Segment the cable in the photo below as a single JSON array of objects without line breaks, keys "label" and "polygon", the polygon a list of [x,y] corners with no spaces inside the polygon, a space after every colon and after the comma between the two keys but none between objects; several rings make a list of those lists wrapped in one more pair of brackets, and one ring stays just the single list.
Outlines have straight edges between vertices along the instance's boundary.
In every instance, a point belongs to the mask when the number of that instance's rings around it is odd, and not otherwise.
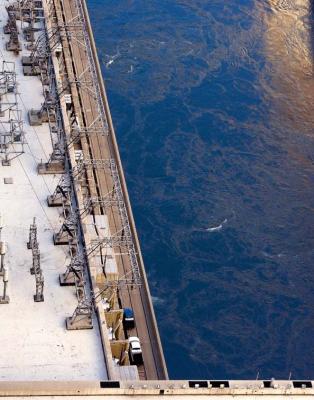
[{"label": "cable", "polygon": [[[54,234],[58,232],[55,229],[55,227],[49,218],[49,217],[42,204],[34,186],[22,162],[20,157],[18,157],[18,161],[29,183],[35,196],[38,201],[41,208],[50,226],[53,233]],[[68,257],[68,255],[66,251],[62,248],[63,251],[66,257],[67,259]]]},{"label": "cable", "polygon": [[[36,129],[32,126],[30,125],[31,128],[34,132],[40,145],[45,156],[47,161],[49,160],[49,158],[46,153],[45,150],[45,149],[41,142],[39,138],[39,136]],[[19,97],[24,108],[24,110],[28,110],[27,109],[20,93],[18,93],[18,97]]]}]

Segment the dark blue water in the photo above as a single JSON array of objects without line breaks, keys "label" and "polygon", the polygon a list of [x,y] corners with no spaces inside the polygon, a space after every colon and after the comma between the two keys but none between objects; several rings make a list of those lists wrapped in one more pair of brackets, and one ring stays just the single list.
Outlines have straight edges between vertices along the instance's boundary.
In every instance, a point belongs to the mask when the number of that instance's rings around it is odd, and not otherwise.
[{"label": "dark blue water", "polygon": [[314,362],[314,165],[314,111],[314,85],[312,66],[312,13],[309,0],[119,0],[88,0],[89,7],[136,220],[169,371],[171,378],[255,378],[258,372],[261,378],[295,378],[313,378]]}]

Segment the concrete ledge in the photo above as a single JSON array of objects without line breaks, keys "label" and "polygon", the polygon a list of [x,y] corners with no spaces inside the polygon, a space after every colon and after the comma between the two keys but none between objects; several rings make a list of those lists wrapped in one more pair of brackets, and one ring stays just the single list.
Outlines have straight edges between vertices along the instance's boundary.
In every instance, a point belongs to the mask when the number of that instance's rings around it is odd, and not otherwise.
[{"label": "concrete ledge", "polygon": [[23,66],[23,74],[26,76],[39,76],[41,72],[40,69],[40,67],[36,66]]},{"label": "concrete ledge", "polygon": [[173,396],[180,396],[193,399],[197,396],[207,397],[211,399],[216,397],[221,399],[238,397],[236,398],[256,399],[257,396],[265,396],[269,399],[278,398],[296,398],[300,396],[313,399],[314,392],[313,388],[295,388],[292,381],[277,381],[279,387],[275,388],[260,388],[264,381],[229,381],[231,387],[227,388],[200,388],[190,387],[190,381],[175,381],[171,380],[169,381],[51,381],[15,382],[0,382],[0,397],[43,396],[89,396],[89,398],[93,396],[118,396],[142,396],[153,398],[155,397],[160,399],[160,395]]},{"label": "concrete ledge", "polygon": [[56,198],[58,199],[54,198],[54,196],[53,195],[49,195],[47,198],[47,203],[49,207],[60,207],[64,204],[63,203],[61,198]]},{"label": "concrete ledge", "polygon": [[54,245],[58,246],[59,245],[67,245],[71,242],[72,244],[76,244],[78,239],[70,237],[65,234],[61,236],[57,233],[53,235],[53,239]]},{"label": "concrete ledge", "polygon": [[21,58],[22,64],[24,66],[28,66],[37,65],[39,64],[35,64],[33,58],[29,56],[22,56],[22,60]]},{"label": "concrete ledge", "polygon": [[38,126],[42,125],[43,121],[42,122],[42,117],[40,115],[40,110],[37,110],[31,109],[28,113],[29,124],[32,126]]},{"label": "concrete ledge", "polygon": [[81,283],[82,281],[83,283],[83,278],[81,273],[78,270],[77,273],[79,277],[79,278],[76,278],[74,273],[72,272],[71,272],[67,274],[63,273],[59,275],[59,280],[60,286],[75,286],[75,283],[76,279],[79,279]]},{"label": "concrete ledge", "polygon": [[63,161],[52,161],[54,162],[44,163],[39,163],[37,169],[37,171],[39,175],[50,174],[64,174],[65,172],[65,166]]},{"label": "concrete ledge", "polygon": [[66,318],[66,326],[67,330],[76,330],[93,329],[93,327],[92,318],[88,316],[85,317],[80,319],[79,316],[76,321],[72,322],[72,318],[70,317]]}]

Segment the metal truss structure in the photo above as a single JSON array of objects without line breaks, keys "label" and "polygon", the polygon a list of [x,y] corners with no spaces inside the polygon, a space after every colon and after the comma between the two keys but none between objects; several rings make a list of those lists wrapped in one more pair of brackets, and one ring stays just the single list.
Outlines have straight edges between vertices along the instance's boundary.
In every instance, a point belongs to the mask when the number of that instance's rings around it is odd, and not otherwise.
[{"label": "metal truss structure", "polygon": [[72,170],[72,179],[76,181],[81,179],[83,173],[89,170],[105,169],[111,176],[113,183],[113,190],[102,197],[86,197],[84,201],[85,208],[79,212],[81,217],[87,213],[92,213],[95,206],[103,207],[105,215],[109,208],[117,209],[120,217],[122,227],[120,231],[116,232],[110,237],[102,239],[98,242],[91,245],[86,251],[87,256],[91,255],[98,249],[106,247],[114,248],[115,247],[121,247],[126,250],[130,260],[131,268],[133,272],[134,285],[139,285],[141,281],[140,273],[132,235],[127,212],[125,204],[120,179],[117,167],[114,159],[101,160],[99,159],[84,159],[82,158],[77,161],[77,164],[74,170]]},{"label": "metal truss structure", "polygon": [[[48,198],[48,204],[52,206],[63,206],[64,220],[60,229],[54,236],[54,244],[68,244],[71,248],[72,256],[64,274],[60,275],[59,279],[62,286],[75,285],[78,300],[78,304],[72,316],[67,319],[67,329],[88,329],[92,327],[92,312],[96,302],[95,296],[88,301],[84,287],[84,267],[95,254],[109,248],[114,249],[119,254],[128,257],[131,270],[128,275],[115,281],[106,281],[106,289],[114,293],[113,299],[120,288],[141,285],[141,276],[134,244],[134,240],[130,226],[118,169],[113,158],[103,159],[85,158],[80,148],[82,141],[88,140],[92,135],[103,136],[109,136],[109,131],[106,110],[93,56],[89,36],[85,29],[86,23],[80,0],[74,0],[76,16],[62,24],[55,14],[62,11],[55,9],[53,0],[47,0],[47,6],[53,18],[58,19],[58,25],[54,28],[47,30],[47,34],[38,39],[30,56],[36,66],[44,63],[41,74],[42,83],[48,87],[47,93],[53,98],[54,116],[55,120],[49,122],[51,133],[54,129],[57,134],[56,141],[59,145],[52,148],[57,149],[61,159],[73,145],[76,153],[75,161],[66,159],[65,163],[69,168],[69,176],[62,177],[53,195]],[[119,216],[118,231],[110,234],[106,237],[88,243],[83,254],[80,253],[81,239],[81,225],[85,217],[92,215],[109,215],[110,213]],[[74,44],[83,50],[88,60],[88,65],[80,74],[69,78],[62,47],[64,43]],[[83,114],[77,114],[77,110],[74,106],[77,99],[72,98],[76,92],[80,96],[88,95],[97,108],[96,117],[88,122]],[[92,193],[93,181],[99,174],[107,174],[112,184],[112,188],[108,193],[102,194]],[[66,100],[67,114],[70,125],[70,132],[67,137],[64,133],[63,121],[59,117],[61,113],[60,103],[62,98]],[[57,55],[62,85],[57,84],[52,66],[52,58],[53,51]],[[75,195],[77,186],[83,188],[81,201],[78,203]],[[49,103],[45,95],[45,106]]]},{"label": "metal truss structure", "polygon": [[15,62],[3,61],[2,64],[2,68],[0,72],[0,96],[6,95],[8,93],[14,93],[16,90],[16,81]]},{"label": "metal truss structure", "polygon": [[73,243],[77,243],[77,239],[79,227],[79,222],[78,217],[75,211],[72,207],[72,204],[63,206],[63,214],[65,218],[63,223],[60,228],[58,232],[54,234],[54,243],[57,245],[68,244],[70,240]]},{"label": "metal truss structure", "polygon": [[37,234],[37,230],[36,219],[34,216],[33,221],[34,222],[30,225],[29,234],[29,239],[27,243],[27,247],[28,249],[32,249],[36,247],[38,247]]},{"label": "metal truss structure", "polygon": [[[75,77],[75,81],[68,80],[66,85],[61,91],[65,90],[72,85],[77,86],[78,91],[83,90],[87,92],[96,101],[98,118],[86,127],[81,120],[80,123],[80,129],[89,132],[93,129],[102,132],[108,136],[109,132],[106,113],[95,65],[94,59],[91,52],[91,44],[87,33],[85,29],[86,25],[81,3],[80,1],[75,0],[74,2],[77,15],[65,24],[58,26],[60,38],[64,35],[69,43],[74,42],[84,50],[88,58],[88,66],[80,75]],[[51,16],[55,14],[53,1],[47,1]],[[65,70],[65,67],[60,59],[60,66],[61,70]],[[53,49],[53,41],[50,45],[50,50]],[[74,127],[77,120],[72,120]]]},{"label": "metal truss structure", "polygon": [[27,243],[27,248],[32,250],[32,266],[30,269],[30,273],[35,276],[36,291],[34,297],[34,302],[40,302],[44,301],[44,297],[43,293],[44,287],[44,278],[40,262],[40,255],[39,244],[37,238],[37,230],[36,219],[34,217],[33,222],[30,226],[29,235],[29,239]]},{"label": "metal truss structure", "polygon": [[84,257],[79,254],[76,254],[75,256],[71,258],[70,263],[67,265],[65,273],[60,275],[59,279],[60,281],[61,286],[70,286],[75,285],[80,286],[84,286],[84,268],[85,264],[84,261]]},{"label": "metal truss structure", "polygon": [[3,61],[1,70],[0,71],[0,118],[0,143],[0,152],[3,156],[2,161],[2,165],[9,165],[12,159],[24,153],[25,137],[23,126],[22,114],[18,104],[18,96],[16,79],[15,64],[14,62]]},{"label": "metal truss structure", "polygon": [[68,174],[64,174],[60,179],[60,180],[54,191],[54,193],[48,197],[47,201],[49,206],[58,206],[69,205],[71,201],[71,195],[72,185],[71,180]]},{"label": "metal truss structure", "polygon": [[6,44],[6,50],[8,51],[12,51],[16,54],[20,54],[19,53],[21,50],[21,45],[19,41],[18,35],[18,31],[17,22],[16,24],[17,17],[16,12],[13,7],[9,5],[6,8],[8,15],[8,19],[7,23],[4,27],[4,33],[10,35],[10,39],[9,40]]},{"label": "metal truss structure", "polygon": [[77,306],[73,313],[73,315],[66,320],[66,325],[68,330],[85,329],[91,329],[93,328],[92,317],[93,311],[93,307],[91,303],[86,299],[84,299],[79,301]]}]

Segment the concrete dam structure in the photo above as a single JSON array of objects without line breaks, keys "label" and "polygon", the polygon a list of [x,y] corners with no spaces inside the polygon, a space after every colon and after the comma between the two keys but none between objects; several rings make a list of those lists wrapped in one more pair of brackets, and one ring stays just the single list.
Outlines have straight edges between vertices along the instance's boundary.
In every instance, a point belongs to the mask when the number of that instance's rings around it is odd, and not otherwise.
[{"label": "concrete dam structure", "polygon": [[313,381],[295,381],[169,380],[164,356],[117,144],[85,0],[0,0],[1,35],[0,40],[0,155],[1,159],[0,176],[0,344],[0,398],[73,398],[77,396],[117,398],[128,396],[139,398],[166,396],[193,398],[197,396],[218,398],[297,395],[314,397]]}]

